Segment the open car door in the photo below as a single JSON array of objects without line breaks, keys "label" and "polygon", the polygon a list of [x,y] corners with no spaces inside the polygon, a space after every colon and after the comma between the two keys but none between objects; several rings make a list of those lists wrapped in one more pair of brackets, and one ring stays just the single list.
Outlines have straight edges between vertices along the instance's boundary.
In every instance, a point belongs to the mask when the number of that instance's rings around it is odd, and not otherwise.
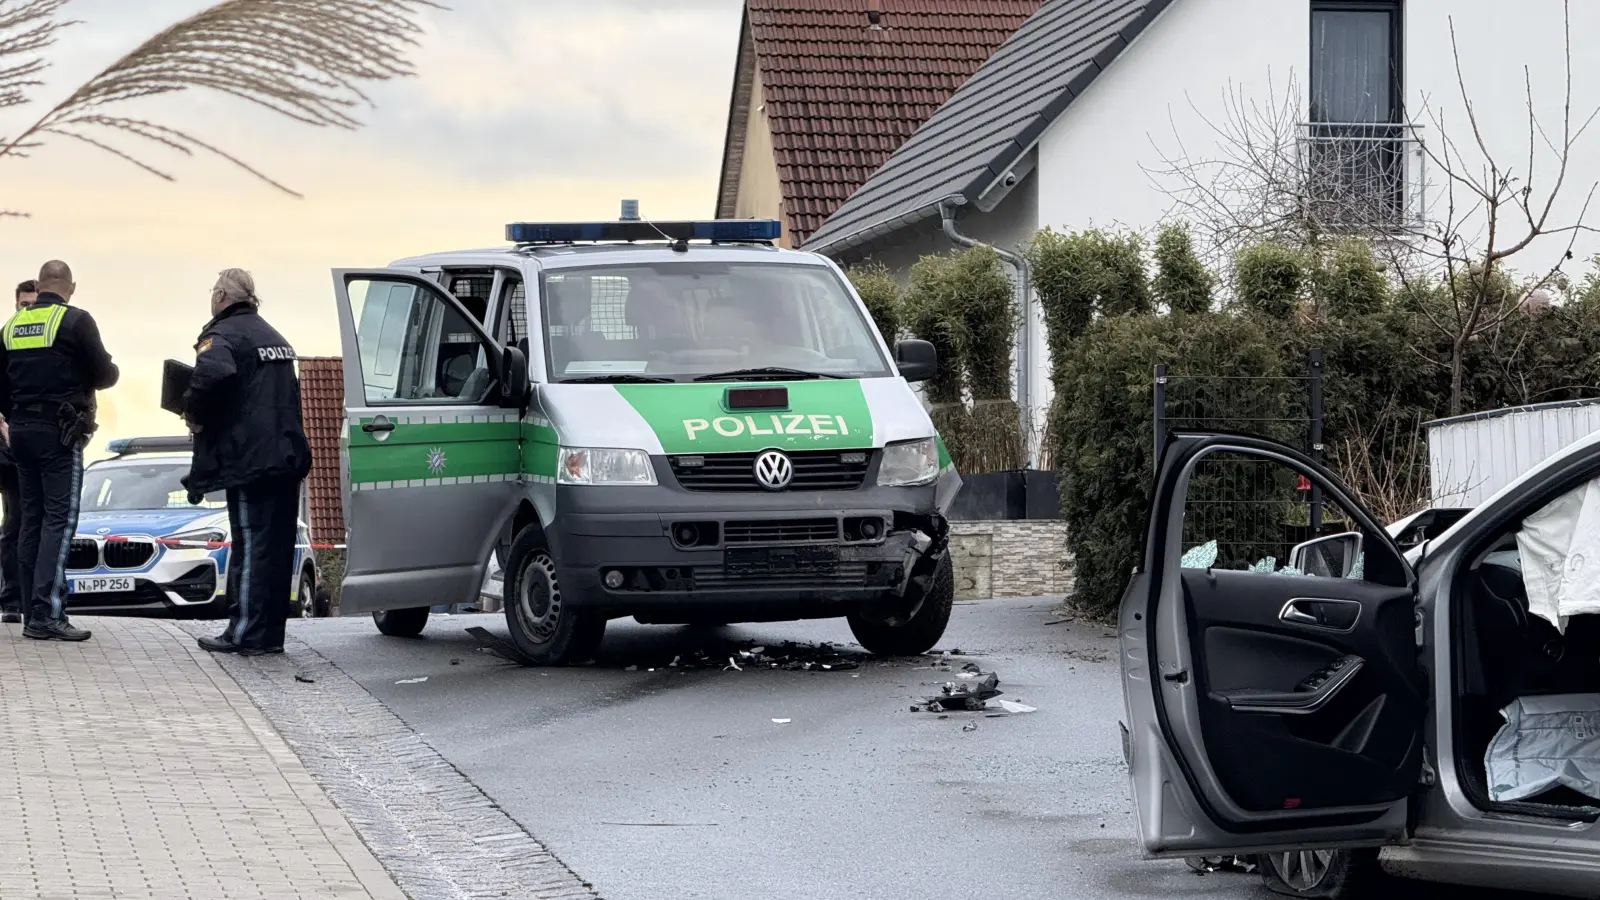
[{"label": "open car door", "polygon": [[[1121,667],[1128,720],[1125,739],[1142,846],[1147,856],[1243,855],[1283,850],[1382,845],[1406,837],[1408,800],[1422,769],[1426,692],[1416,644],[1416,579],[1393,540],[1332,474],[1302,454],[1267,440],[1222,435],[1178,434],[1168,443],[1159,466],[1143,565],[1136,572],[1120,608]],[[1311,537],[1359,532],[1361,555],[1342,577],[1320,577],[1279,568],[1293,547]]]},{"label": "open car door", "polygon": [[504,523],[516,508],[521,468],[520,418],[529,389],[526,362],[520,350],[497,346],[475,317],[430,279],[404,269],[334,270],[341,328],[346,423],[341,442],[347,553],[339,607],[342,615],[466,602],[477,598],[486,561]]}]

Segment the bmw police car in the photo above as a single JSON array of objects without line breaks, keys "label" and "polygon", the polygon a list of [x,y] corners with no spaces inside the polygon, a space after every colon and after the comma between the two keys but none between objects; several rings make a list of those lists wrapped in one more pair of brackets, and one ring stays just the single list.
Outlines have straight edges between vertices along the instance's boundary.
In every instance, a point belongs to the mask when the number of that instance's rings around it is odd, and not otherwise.
[{"label": "bmw police car", "polygon": [[[83,474],[78,530],[68,552],[68,612],[79,615],[128,615],[218,619],[226,615],[226,575],[231,537],[225,498],[221,492],[207,495],[199,506],[190,505],[180,479],[188,473],[193,443],[187,437],[156,437],[113,440],[107,449],[116,456],[89,464]],[[326,615],[325,603],[320,601],[320,581],[303,513],[296,553],[291,616]]]},{"label": "bmw police car", "polygon": [[954,595],[945,515],[961,481],[910,382],[927,379],[937,364],[933,345],[915,339],[886,344],[843,272],[825,256],[776,248],[778,221],[647,222],[627,201],[618,222],[509,225],[506,247],[404,258],[388,268],[335,270],[347,413],[341,448],[348,547],[340,610],[369,614],[386,635],[416,635],[425,628],[431,606],[475,599],[492,556],[504,557],[504,609],[514,650],[528,664],[563,664],[591,659],[609,619],[630,616],[643,624],[727,623],[845,617],[861,645],[878,654],[916,654],[935,646],[947,624]]}]

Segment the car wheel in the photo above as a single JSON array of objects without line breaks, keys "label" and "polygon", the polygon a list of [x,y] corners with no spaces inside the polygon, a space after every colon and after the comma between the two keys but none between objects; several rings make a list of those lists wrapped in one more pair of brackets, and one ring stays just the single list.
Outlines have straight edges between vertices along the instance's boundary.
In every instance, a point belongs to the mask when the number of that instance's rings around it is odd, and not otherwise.
[{"label": "car wheel", "polygon": [[523,664],[530,666],[555,666],[584,663],[593,658],[601,643],[606,625],[605,617],[573,610],[565,601],[554,562],[540,530],[535,526],[526,528],[513,540],[504,581],[504,611],[512,644]]},{"label": "car wheel", "polygon": [[302,573],[296,595],[295,608],[291,610],[292,616],[302,618],[311,618],[317,616],[317,603],[315,583],[312,573],[308,571]]},{"label": "car wheel", "polygon": [[1293,897],[1327,900],[1362,897],[1379,874],[1376,850],[1300,850],[1261,856],[1261,869],[1268,888],[1275,893]]},{"label": "car wheel", "polygon": [[405,637],[410,638],[419,636],[426,627],[430,611],[429,607],[379,611],[372,614],[376,626],[382,634],[393,637]]},{"label": "car wheel", "polygon": [[921,654],[933,648],[944,634],[953,608],[954,582],[952,563],[947,552],[937,564],[932,580],[927,589],[906,608],[886,616],[878,610],[849,614],[847,621],[858,642],[872,654],[887,656],[907,656]]}]

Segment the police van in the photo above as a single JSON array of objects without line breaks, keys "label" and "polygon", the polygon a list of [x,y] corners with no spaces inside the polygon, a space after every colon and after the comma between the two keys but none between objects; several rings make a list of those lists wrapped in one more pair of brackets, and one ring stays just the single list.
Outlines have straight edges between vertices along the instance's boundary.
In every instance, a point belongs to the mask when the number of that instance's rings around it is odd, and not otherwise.
[{"label": "police van", "polygon": [[507,225],[505,247],[404,258],[383,269],[334,270],[341,328],[346,420],[341,443],[348,548],[341,613],[371,613],[383,634],[413,637],[424,630],[431,606],[475,600],[492,556],[504,559],[504,612],[514,650],[529,665],[579,663],[594,657],[609,619],[631,617],[644,624],[720,624],[845,617],[862,646],[879,655],[915,654],[933,648],[947,625],[954,595],[945,516],[961,481],[911,384],[929,378],[937,365],[934,346],[919,340],[887,345],[839,267],[820,255],[776,248],[778,221],[644,222],[627,202],[618,222]]}]

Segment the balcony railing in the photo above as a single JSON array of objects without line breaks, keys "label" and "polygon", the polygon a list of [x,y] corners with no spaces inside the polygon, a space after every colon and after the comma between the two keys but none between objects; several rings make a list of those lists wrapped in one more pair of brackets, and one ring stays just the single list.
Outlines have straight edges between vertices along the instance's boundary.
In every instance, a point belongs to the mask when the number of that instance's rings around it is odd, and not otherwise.
[{"label": "balcony railing", "polygon": [[1416,126],[1405,124],[1339,123],[1302,123],[1297,144],[1301,175],[1304,180],[1304,212],[1309,220],[1327,232],[1381,235],[1411,230],[1423,224],[1426,155]]}]

